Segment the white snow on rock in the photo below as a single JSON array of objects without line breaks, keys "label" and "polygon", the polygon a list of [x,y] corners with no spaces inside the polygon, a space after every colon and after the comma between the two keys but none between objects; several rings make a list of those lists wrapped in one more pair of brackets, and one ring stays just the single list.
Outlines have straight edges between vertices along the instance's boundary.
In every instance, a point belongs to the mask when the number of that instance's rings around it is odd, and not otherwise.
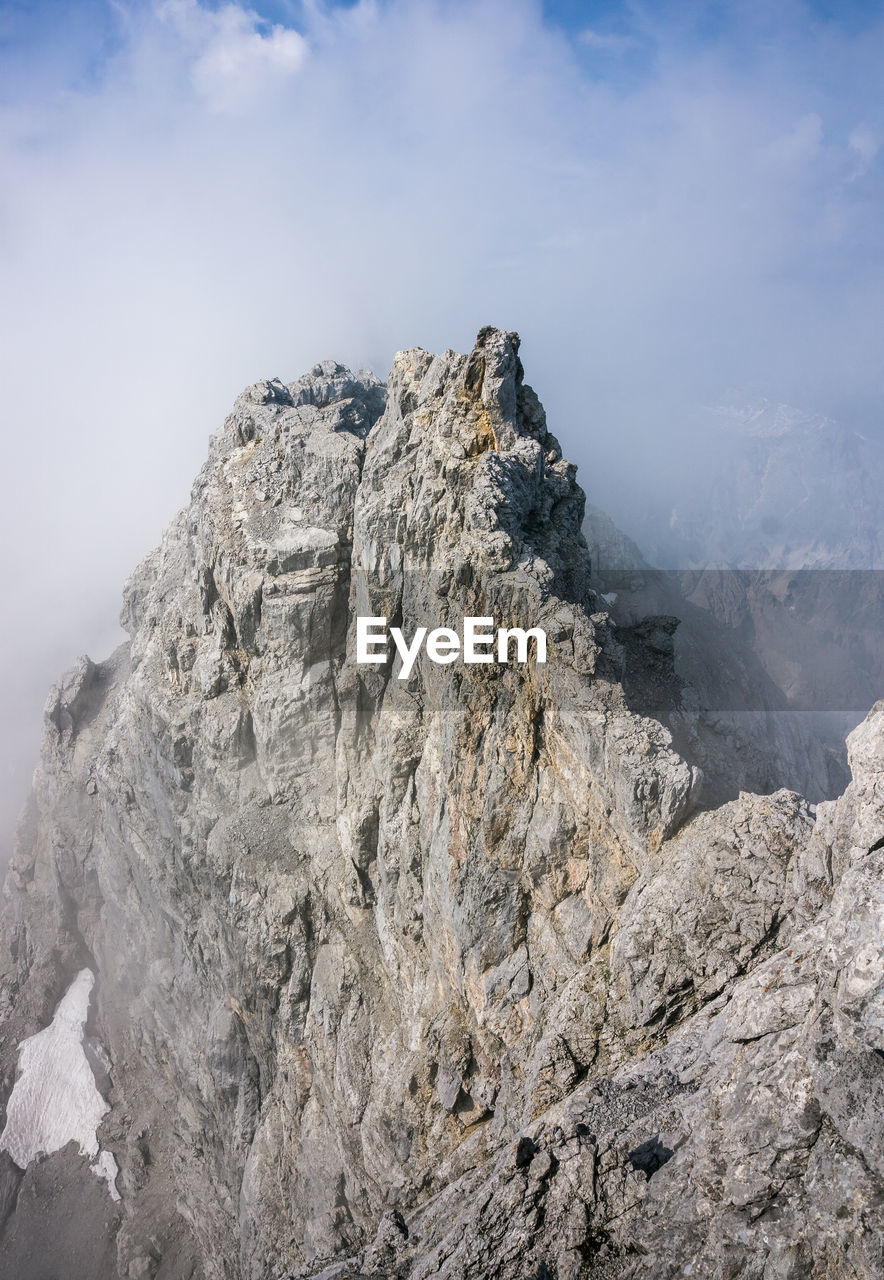
[{"label": "white snow on rock", "polygon": [[19,1047],[19,1075],[8,1102],[6,1126],[0,1138],[0,1150],[6,1150],[19,1168],[24,1169],[40,1152],[48,1154],[59,1150],[72,1140],[77,1142],[82,1153],[92,1158],[91,1166],[96,1175],[106,1180],[111,1197],[120,1200],[115,1184],[118,1168],[111,1152],[100,1151],[97,1136],[98,1125],[108,1108],[98,1089],[83,1044],[94,974],[87,968],[77,974],[60,1002],[50,1025],[42,1031],[24,1040]]}]

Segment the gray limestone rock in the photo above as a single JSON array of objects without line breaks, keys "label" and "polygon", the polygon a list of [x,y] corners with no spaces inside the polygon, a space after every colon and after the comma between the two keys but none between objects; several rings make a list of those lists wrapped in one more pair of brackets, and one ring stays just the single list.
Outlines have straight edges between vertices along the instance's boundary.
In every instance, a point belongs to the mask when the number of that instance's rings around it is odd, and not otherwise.
[{"label": "gray limestone rock", "polygon": [[[522,374],[516,335],[483,328],[471,354],[400,352],[385,392],[375,378],[325,362],[297,382],[262,381],[239,397],[182,512],[127,585],[123,613],[131,640],[104,664],[83,660],[47,703],[43,756],[6,889],[0,990],[2,1099],[15,1082],[17,1045],[49,1022],[71,976],[86,965],[97,974],[88,1036],[110,1108],[98,1136],[119,1164],[120,1209],[105,1275],[270,1280],[288,1276],[584,1280],[605,1276],[874,1276],[881,1273],[881,839],[884,834],[884,703],[850,739],[854,779],[843,798],[814,810],[792,792],[743,796],[713,812],[694,811],[701,779],[659,721],[633,711],[623,686],[624,647],[590,579],[581,490]],[[373,666],[356,663],[356,617],[384,617],[410,638],[419,627],[460,626],[467,615],[547,631],[548,661],[436,665],[422,650],[407,680],[397,657]],[[5,1247],[26,1228],[15,1207],[20,1175],[4,1169]]]}]

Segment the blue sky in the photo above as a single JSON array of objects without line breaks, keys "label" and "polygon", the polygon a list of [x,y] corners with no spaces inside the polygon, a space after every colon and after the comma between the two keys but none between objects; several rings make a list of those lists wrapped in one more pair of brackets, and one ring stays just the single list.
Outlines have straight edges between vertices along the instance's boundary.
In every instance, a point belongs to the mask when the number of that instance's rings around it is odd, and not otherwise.
[{"label": "blue sky", "polygon": [[[788,0],[776,4],[726,0],[659,0],[655,3],[624,3],[620,0],[583,3],[579,0],[545,0],[536,7],[546,27],[563,32],[595,74],[618,78],[637,68],[647,70],[654,52],[650,33],[665,26],[680,39],[701,48],[704,43],[729,46],[734,54],[742,57],[768,40],[799,43],[815,29],[826,28],[853,36],[881,22],[882,4],[871,0]],[[4,86],[0,90],[8,100],[10,91],[28,93],[26,80],[35,75],[41,90],[46,86],[41,74],[47,70],[89,77],[98,73],[105,59],[119,47],[124,10],[150,9],[150,0],[5,0],[0,5],[0,42],[4,63]],[[314,10],[347,10],[356,7],[352,1],[305,4],[298,0],[257,0],[245,6],[267,23],[309,30]],[[438,10],[469,7],[442,0]],[[221,9],[224,0],[206,0],[206,8]],[[580,35],[592,33],[585,42]]]},{"label": "blue sky", "polygon": [[[259,246],[273,253],[279,278],[302,289],[301,318],[254,317],[239,331],[216,333],[224,395],[265,358],[299,362],[330,344],[344,357],[383,365],[400,339],[461,342],[486,317],[536,330],[538,343],[569,350],[577,327],[597,353],[590,366],[599,405],[636,425],[648,397],[671,404],[743,384],[875,424],[884,393],[869,337],[882,320],[876,300],[884,273],[881,167],[884,6],[852,0],[582,3],[571,0],[384,0],[338,5],[312,0],[74,0],[0,3],[0,128],[6,187],[0,214],[7,247],[4,263],[39,332],[43,277],[51,260],[55,305],[41,341],[14,358],[38,361],[53,351],[50,336],[74,309],[95,334],[89,361],[127,324],[149,325],[162,276],[189,330],[171,339],[154,376],[179,380],[183,350],[195,357],[193,325],[205,325],[206,376],[221,293],[251,309],[246,282]],[[235,194],[225,201],[223,177],[255,155],[274,156],[251,234]],[[372,299],[397,236],[413,256],[409,282],[379,316]],[[308,191],[303,180],[317,163],[331,168],[330,181]],[[104,295],[120,270],[127,274],[126,300]],[[549,368],[552,387],[559,388],[565,358]],[[489,151],[484,166],[473,153],[482,134]],[[349,206],[352,186],[362,184],[362,207]],[[224,271],[208,268],[209,253],[225,257]],[[573,419],[577,389],[560,406]],[[81,296],[91,269],[93,297]]]},{"label": "blue sky", "polygon": [[50,679],[82,649],[100,655],[112,638],[120,583],[185,497],[212,432],[241,388],[261,376],[292,377],[329,356],[385,372],[397,347],[464,348],[485,322],[520,330],[526,370],[593,500],[622,518],[670,468],[691,467],[691,412],[735,390],[829,413],[878,436],[884,425],[884,189],[882,185],[884,5],[814,0],[597,4],[526,0],[384,0],[338,5],[190,0],[40,0],[0,5],[0,372],[4,385],[5,475],[16,477],[0,508],[0,572],[20,619],[2,638],[1,662],[23,672],[20,707],[0,707],[8,724],[35,714]]}]

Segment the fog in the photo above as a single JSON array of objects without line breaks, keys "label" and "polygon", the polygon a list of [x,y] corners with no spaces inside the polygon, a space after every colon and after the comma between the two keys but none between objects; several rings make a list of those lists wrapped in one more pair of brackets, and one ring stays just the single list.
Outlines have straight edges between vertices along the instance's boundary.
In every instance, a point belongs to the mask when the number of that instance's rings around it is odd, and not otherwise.
[{"label": "fog", "polygon": [[482,323],[519,329],[526,372],[594,502],[623,518],[649,488],[691,465],[690,409],[738,387],[839,417],[880,435],[882,294],[882,6],[783,3],[549,4],[516,1],[323,4],[49,3],[0,8],[2,124],[3,595],[0,798],[0,845],[8,835],[38,749],[41,707],[50,683],[83,652],[100,659],[120,638],[115,621],[123,580],[184,500],[214,430],[243,386],[264,375],[291,379],[328,356],[385,374],[398,347],[467,348]]}]

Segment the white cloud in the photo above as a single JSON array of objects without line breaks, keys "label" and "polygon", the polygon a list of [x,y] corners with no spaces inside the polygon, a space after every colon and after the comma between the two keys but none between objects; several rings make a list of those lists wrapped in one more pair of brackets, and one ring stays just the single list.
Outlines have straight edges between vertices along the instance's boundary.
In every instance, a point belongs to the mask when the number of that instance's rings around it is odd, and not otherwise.
[{"label": "white cloud", "polygon": [[[681,407],[687,399],[715,400],[724,386],[752,384],[773,397],[842,415],[845,387],[868,416],[881,402],[878,336],[884,326],[880,193],[874,178],[883,28],[819,39],[797,9],[792,28],[754,38],[747,4],[723,46],[689,38],[669,22],[638,32],[655,57],[623,87],[621,60],[598,58],[587,77],[584,52],[544,25],[537,0],[400,0],[325,8],[304,4],[300,32],[263,23],[247,6],[167,2],[127,5],[112,57],[57,84],[55,96],[14,102],[1,116],[0,371],[4,386],[6,492],[0,513],[1,573],[13,620],[0,639],[7,754],[25,778],[33,762],[43,697],[50,681],[85,648],[100,656],[112,639],[121,582],[186,496],[213,431],[244,384],[264,375],[291,378],[328,356],[385,371],[397,346],[464,347],[486,321],[522,330],[525,367],[594,500],[604,506],[617,477],[637,493],[665,446],[674,467],[684,465]],[[860,163],[870,166],[867,181],[848,182]]]},{"label": "white cloud", "polygon": [[634,46],[636,42],[634,37],[624,34],[600,32],[591,28],[585,28],[578,34],[578,40],[584,45],[596,51],[619,54]]},{"label": "white cloud", "polygon": [[307,41],[297,31],[275,24],[264,33],[265,24],[255,12],[236,4],[226,4],[214,11],[193,0],[165,0],[156,10],[160,19],[172,25],[192,56],[191,79],[196,92],[214,112],[235,114],[248,109],[261,97],[284,85],[301,69],[308,52]]},{"label": "white cloud", "polygon": [[766,149],[767,155],[780,165],[801,165],[813,160],[821,147],[823,136],[823,121],[817,113],[811,112],[800,117],[783,133],[770,142]]},{"label": "white cloud", "polygon": [[880,142],[875,132],[867,124],[861,124],[851,131],[848,138],[848,145],[857,160],[851,177],[861,177],[868,171],[876,158],[880,149]]}]

